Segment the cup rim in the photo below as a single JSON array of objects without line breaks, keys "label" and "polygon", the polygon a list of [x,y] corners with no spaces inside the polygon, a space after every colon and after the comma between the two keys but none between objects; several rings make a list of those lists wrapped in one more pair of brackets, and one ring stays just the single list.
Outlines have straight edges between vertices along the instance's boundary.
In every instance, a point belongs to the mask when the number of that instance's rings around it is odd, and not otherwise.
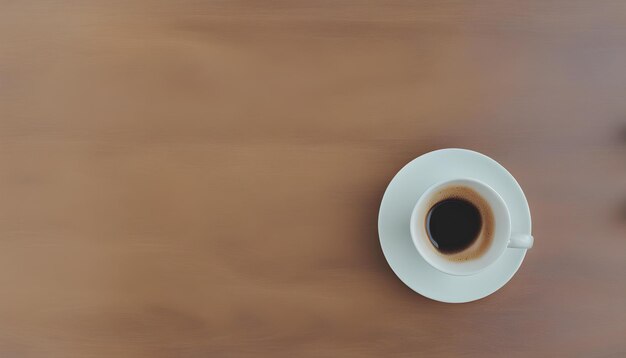
[{"label": "cup rim", "polygon": [[[412,210],[409,223],[412,242],[421,257],[432,267],[444,273],[457,276],[467,276],[477,274],[493,264],[505,252],[511,233],[511,220],[509,210],[504,200],[497,191],[485,183],[477,179],[464,177],[442,181],[434,184],[427,188],[421,195],[414,206]],[[505,243],[499,245],[497,254],[479,268],[471,270],[463,269],[459,266],[455,267],[450,265],[446,266],[441,265],[432,258],[433,255],[423,253],[423,245],[417,242],[422,239],[420,234],[416,232],[417,225],[414,224],[418,218],[416,217],[425,200],[427,200],[433,192],[446,185],[454,185],[455,183],[464,184],[470,183],[470,188],[474,185],[479,186],[490,192],[493,196],[504,209],[503,214],[505,217],[505,222],[497,222],[498,225],[506,224],[506,230],[504,230],[507,235]]]}]

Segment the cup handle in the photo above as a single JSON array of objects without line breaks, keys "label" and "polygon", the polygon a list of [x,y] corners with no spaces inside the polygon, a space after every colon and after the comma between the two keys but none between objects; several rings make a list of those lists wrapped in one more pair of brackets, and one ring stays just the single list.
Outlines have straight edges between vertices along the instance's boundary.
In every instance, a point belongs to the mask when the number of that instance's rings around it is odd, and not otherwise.
[{"label": "cup handle", "polygon": [[534,240],[533,236],[532,235],[524,234],[512,234],[509,240],[508,247],[510,248],[514,248],[529,249],[533,246]]}]

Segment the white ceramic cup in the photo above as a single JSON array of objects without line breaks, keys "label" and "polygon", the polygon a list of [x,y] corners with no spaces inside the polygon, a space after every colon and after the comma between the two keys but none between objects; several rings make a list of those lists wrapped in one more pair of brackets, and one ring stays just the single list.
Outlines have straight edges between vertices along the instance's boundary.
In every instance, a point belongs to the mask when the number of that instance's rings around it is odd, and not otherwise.
[{"label": "white ceramic cup", "polygon": [[[508,249],[528,249],[532,247],[534,239],[531,235],[524,233],[517,233],[511,232],[511,221],[510,214],[505,202],[497,192],[486,184],[475,179],[464,178],[438,183],[428,188],[421,196],[413,209],[410,221],[410,231],[414,245],[426,262],[436,269],[445,273],[453,275],[470,275],[475,274],[495,263]],[[479,195],[490,208],[493,218],[493,232],[490,237],[489,246],[482,250],[480,254],[473,258],[461,261],[452,260],[446,255],[439,252],[431,242],[426,229],[426,218],[432,206],[433,198],[439,193],[451,187],[464,187],[472,190]]]}]

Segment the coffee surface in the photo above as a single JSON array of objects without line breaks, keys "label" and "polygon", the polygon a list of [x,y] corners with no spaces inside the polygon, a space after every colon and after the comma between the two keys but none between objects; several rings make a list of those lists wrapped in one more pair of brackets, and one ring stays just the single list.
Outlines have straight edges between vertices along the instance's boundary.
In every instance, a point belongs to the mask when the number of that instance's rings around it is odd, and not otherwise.
[{"label": "coffee surface", "polygon": [[488,249],[493,241],[493,237],[495,225],[493,213],[489,204],[477,191],[465,186],[454,185],[444,188],[433,194],[428,205],[429,209],[425,217],[424,224],[425,233],[436,252],[452,261],[465,261],[475,259],[483,255]]},{"label": "coffee surface", "polygon": [[430,240],[437,250],[445,254],[451,254],[463,251],[469,247],[475,242],[479,235],[482,225],[481,213],[477,207],[469,201],[462,198],[452,198],[438,202],[429,210],[426,221],[427,232]]}]

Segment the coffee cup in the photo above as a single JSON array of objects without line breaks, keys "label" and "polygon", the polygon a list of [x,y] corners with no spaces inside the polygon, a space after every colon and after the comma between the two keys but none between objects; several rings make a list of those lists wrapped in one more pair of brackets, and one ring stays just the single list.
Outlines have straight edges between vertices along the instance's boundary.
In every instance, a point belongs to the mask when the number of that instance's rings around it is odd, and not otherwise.
[{"label": "coffee cup", "polygon": [[425,261],[437,270],[452,275],[473,275],[485,269],[496,262],[508,249],[528,249],[532,247],[534,239],[529,233],[511,232],[511,215],[504,200],[495,190],[485,183],[471,178],[461,178],[438,183],[431,186],[421,195],[413,209],[410,220],[410,232],[414,246]]}]

